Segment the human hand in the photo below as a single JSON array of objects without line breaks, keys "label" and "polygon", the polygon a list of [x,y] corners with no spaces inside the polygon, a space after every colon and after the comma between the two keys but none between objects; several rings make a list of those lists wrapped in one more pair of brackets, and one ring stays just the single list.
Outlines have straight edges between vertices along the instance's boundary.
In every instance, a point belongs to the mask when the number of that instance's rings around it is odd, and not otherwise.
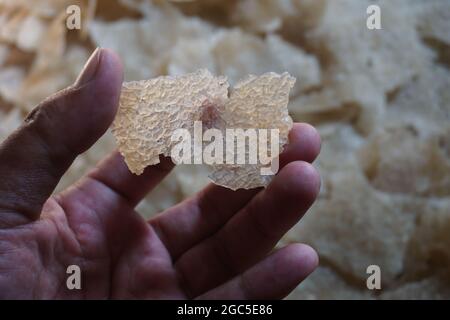
[{"label": "human hand", "polygon": [[[92,172],[61,194],[50,196],[61,177],[78,155],[86,150],[106,132],[116,113],[122,82],[122,67],[117,55],[105,49],[99,49],[91,58],[74,85],[42,102],[27,118],[23,125],[0,146],[0,297],[26,299],[75,298],[102,299],[109,298],[182,299],[186,298],[223,299],[268,299],[284,297],[315,269],[319,261],[314,250],[303,244],[291,244],[270,254],[278,241],[302,216],[315,200],[320,184],[319,176],[311,164],[320,150],[320,139],[315,129],[305,124],[295,124],[290,134],[290,142],[280,158],[281,169],[267,189],[233,191],[211,184],[197,194],[147,221],[135,211],[136,204],[167,175],[174,165],[165,157],[160,164],[147,168],[142,176],[131,175],[119,153],[115,153],[102,162]],[[69,290],[66,286],[68,265],[79,265],[83,282],[81,290]]]}]

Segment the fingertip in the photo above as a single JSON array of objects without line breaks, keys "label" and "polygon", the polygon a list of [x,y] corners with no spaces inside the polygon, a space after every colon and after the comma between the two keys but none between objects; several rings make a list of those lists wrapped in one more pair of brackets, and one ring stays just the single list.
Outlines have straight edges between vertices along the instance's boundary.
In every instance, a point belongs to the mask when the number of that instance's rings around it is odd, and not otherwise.
[{"label": "fingertip", "polygon": [[123,76],[123,69],[119,57],[110,50],[106,49],[98,49],[91,55],[74,84],[58,92],[41,102],[30,114],[26,120],[28,125],[54,145],[61,145],[77,154],[84,152],[105,133],[113,121],[118,108]]},{"label": "fingertip", "polygon": [[123,80],[123,65],[121,59],[118,54],[110,49],[106,48],[100,48],[101,60],[101,70],[102,76],[109,76],[113,77],[109,80],[113,80],[117,83],[121,84]]},{"label": "fingertip", "polygon": [[295,161],[286,165],[278,174],[270,186],[277,189],[290,198],[301,200],[308,205],[312,204],[316,198],[319,192],[321,183],[319,173],[310,163],[303,161]]},{"label": "fingertip", "polygon": [[319,258],[317,252],[313,248],[308,245],[300,243],[295,243],[289,245],[285,247],[289,261],[292,266],[292,270],[297,272],[299,279],[302,280],[310,274],[318,267],[319,263]]},{"label": "fingertip", "polygon": [[75,142],[81,146],[81,151],[85,150],[104,134],[113,121],[117,112],[118,108],[123,78],[123,67],[119,57],[115,53],[108,49],[98,49],[99,58],[95,73],[90,81],[83,84],[76,83],[75,86],[66,91],[65,97],[62,97],[62,105],[65,105],[65,120],[67,125],[70,122],[69,128],[71,128],[70,132],[77,133],[78,138]]},{"label": "fingertip", "polygon": [[247,270],[241,275],[199,297],[201,299],[241,299],[281,299],[285,297],[293,290],[315,270],[318,265],[318,256],[314,249],[304,244],[294,243],[277,250],[264,259]]},{"label": "fingertip", "polygon": [[298,160],[301,160],[312,163],[316,159],[320,152],[321,146],[321,140],[320,135],[316,129],[312,126],[306,123],[294,123],[293,127],[289,133],[289,143],[284,151],[282,155],[284,163],[287,163]]},{"label": "fingertip", "polygon": [[320,152],[321,146],[321,138],[319,133],[316,128],[311,125],[307,123],[295,123],[292,128],[290,132],[289,137],[290,141],[292,141],[295,146],[302,146],[304,150],[305,154],[305,159],[301,159],[308,162],[312,162],[316,159]]},{"label": "fingertip", "polygon": [[121,88],[123,80],[123,66],[121,60],[118,55],[111,50],[107,49],[100,49],[99,53],[100,57],[97,71],[93,85],[95,92],[95,96],[102,100],[103,104],[113,105],[117,106],[120,95]]},{"label": "fingertip", "polygon": [[314,249],[307,245],[299,243],[292,243],[278,250],[270,257],[268,261],[272,260],[271,268],[276,274],[276,279],[272,280],[273,285],[271,290],[273,290],[271,298],[282,298],[286,296],[311,274],[317,267],[319,262],[317,253]]},{"label": "fingertip", "polygon": [[318,194],[320,186],[320,179],[318,173],[312,165],[303,161],[296,161],[290,163],[283,168],[260,196],[255,198],[255,201],[251,203],[249,208],[254,212],[258,212],[259,218],[275,234],[283,234],[301,219],[314,202]]}]

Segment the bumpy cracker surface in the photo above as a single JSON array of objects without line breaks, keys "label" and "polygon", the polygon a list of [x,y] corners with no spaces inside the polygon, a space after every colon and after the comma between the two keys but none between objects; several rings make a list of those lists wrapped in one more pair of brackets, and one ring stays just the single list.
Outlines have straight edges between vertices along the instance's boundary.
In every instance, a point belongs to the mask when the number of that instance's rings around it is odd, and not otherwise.
[{"label": "bumpy cracker surface", "polygon": [[117,140],[119,148],[131,172],[140,175],[147,166],[159,163],[159,155],[170,156],[170,149],[177,143],[171,142],[171,136],[176,129],[181,128],[191,129],[193,122],[199,118],[199,110],[205,101],[211,101],[222,105],[227,98],[228,86],[225,79],[214,77],[204,69],[194,73],[176,77],[159,77],[151,80],[128,82],[123,85],[119,109],[113,127],[113,133]]},{"label": "bumpy cracker surface", "polygon": [[[140,175],[147,166],[159,163],[159,155],[170,156],[172,148],[179,142],[171,139],[175,129],[184,128],[193,134],[195,121],[203,121],[203,127],[219,129],[226,138],[225,129],[279,129],[279,151],[286,144],[288,133],[293,124],[286,108],[289,100],[289,92],[296,80],[286,73],[280,75],[273,73],[267,73],[261,76],[250,76],[236,85],[229,96],[227,78],[214,76],[208,71],[203,69],[193,73],[175,77],[166,76],[148,80],[124,83],[119,110],[113,125],[113,131],[119,148],[131,172]],[[224,164],[212,165],[211,179],[218,184],[233,189],[244,188],[248,189],[267,185],[273,176],[261,175],[261,169],[263,165],[259,163],[250,165]],[[270,158],[275,158],[279,154],[270,154]]]}]

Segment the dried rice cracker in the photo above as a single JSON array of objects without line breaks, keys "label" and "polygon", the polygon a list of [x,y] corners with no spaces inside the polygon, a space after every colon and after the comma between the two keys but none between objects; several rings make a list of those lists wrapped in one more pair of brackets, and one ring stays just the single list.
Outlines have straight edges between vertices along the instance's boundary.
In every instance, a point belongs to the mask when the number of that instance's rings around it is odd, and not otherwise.
[{"label": "dried rice cracker", "polygon": [[319,199],[300,223],[289,232],[288,240],[299,242],[305,242],[312,245],[320,253],[321,259],[325,259],[331,263],[334,269],[346,275],[350,279],[358,283],[367,279],[366,268],[373,264],[378,265],[383,271],[382,286],[386,286],[401,273],[404,267],[403,258],[409,236],[413,230],[415,215],[408,212],[403,207],[409,202],[401,198],[400,199],[377,192],[373,189],[356,168],[352,170],[344,170],[334,173],[330,178],[329,191],[325,197]]},{"label": "dried rice cracker", "polygon": [[171,76],[192,72],[199,68],[206,66],[216,73],[225,75],[233,85],[248,74],[260,74],[268,69],[278,72],[288,71],[297,81],[290,95],[295,96],[301,92],[320,83],[320,69],[317,59],[298,48],[291,45],[276,35],[269,35],[263,40],[253,35],[244,33],[238,29],[229,30],[219,29],[209,35],[192,39],[180,40],[172,50],[168,67],[168,72]]},{"label": "dried rice cracker", "polygon": [[[382,30],[369,30],[366,25],[366,9],[372,2],[364,0],[356,2],[349,0],[338,1],[327,1],[323,14],[317,27],[308,33],[308,39],[316,49],[318,55],[325,57],[324,62],[325,70],[322,83],[323,89],[299,98],[298,102],[291,107],[295,118],[301,118],[305,112],[321,112],[325,110],[338,109],[347,104],[352,103],[360,105],[361,111],[356,121],[357,128],[365,134],[369,133],[381,123],[385,107],[385,96],[407,82],[415,76],[426,70],[433,58],[433,52],[423,44],[415,28],[415,12],[405,4],[400,11],[396,1],[379,1],[383,15],[382,22]],[[408,51],[408,55],[403,54]]]},{"label": "dried rice cracker", "polygon": [[8,45],[1,43],[0,44],[0,66],[2,66],[5,62],[6,61],[9,54],[11,50],[11,49]]},{"label": "dried rice cracker", "polygon": [[295,7],[292,0],[281,0],[277,1],[269,0],[240,0],[237,4],[233,12],[231,19],[234,23],[238,24],[244,28],[252,31],[268,33],[273,32],[281,28],[284,18],[291,15],[295,12]]},{"label": "dried rice cracker", "polygon": [[212,31],[212,27],[207,23],[195,18],[184,17],[178,12],[170,8],[165,7],[161,9],[154,5],[149,13],[141,19],[137,20],[122,19],[115,22],[106,22],[94,20],[90,25],[89,31],[91,38],[95,44],[101,47],[107,47],[112,49],[121,56],[125,67],[125,81],[151,78],[165,73],[170,55],[179,40],[188,41],[194,41],[197,39],[207,39]]},{"label": "dried rice cracker", "polygon": [[21,23],[20,29],[18,31],[17,38],[15,43],[19,49],[26,51],[36,51],[40,45],[46,31],[48,27],[48,22],[45,21],[34,15],[28,15]]},{"label": "dried rice cracker", "polygon": [[3,112],[0,108],[0,143],[4,140],[16,129],[22,124],[22,115],[18,109],[12,109],[14,110],[7,112]]},{"label": "dried rice cracker", "polygon": [[401,299],[402,300],[446,300],[450,299],[450,281],[447,276],[442,277],[438,275],[433,276],[416,281],[406,283],[394,289],[383,292],[380,296],[380,299],[393,300]]},{"label": "dried rice cracker", "polygon": [[450,160],[444,149],[440,146],[442,139],[449,133],[444,131],[441,135],[422,136],[411,127],[406,126],[386,129],[383,133],[373,136],[361,150],[360,156],[362,165],[365,173],[372,186],[380,190],[391,194],[396,193],[420,196],[434,196],[439,197],[450,196]]},{"label": "dried rice cracker", "polygon": [[[340,73],[347,76],[358,75],[365,75],[369,78],[372,85],[384,92],[392,90],[407,81],[413,76],[424,70],[427,60],[430,56],[430,52],[423,46],[414,26],[415,21],[414,11],[405,5],[399,10],[397,2],[383,0],[379,2],[383,15],[382,22],[382,30],[369,30],[366,25],[366,9],[372,2],[368,0],[363,0],[356,3],[352,0],[343,0],[335,1],[329,0],[319,26],[315,31],[310,34],[312,40],[320,43],[327,48],[332,55],[331,68],[334,74]],[[403,54],[408,51],[408,55]]]},{"label": "dried rice cracker", "polygon": [[299,48],[288,43],[276,35],[268,35],[265,40],[243,32],[238,30],[233,30],[225,33],[218,39],[213,51],[214,59],[217,63],[217,69],[219,73],[227,76],[232,84],[236,83],[247,74],[260,74],[269,69],[275,72],[280,72],[287,71],[298,80],[290,96],[294,96],[307,89],[319,84],[321,79],[320,68],[317,59],[313,56],[306,53]]},{"label": "dried rice cracker", "polygon": [[16,98],[16,103],[26,110],[29,111],[42,100],[54,93],[66,87],[72,83],[78,74],[88,57],[88,53],[85,48],[77,45],[70,45],[62,56],[56,60],[51,60],[51,64],[44,63],[34,65],[32,69],[28,74],[21,86],[19,94]]},{"label": "dried rice cracker", "polygon": [[42,0],[35,0],[31,1],[27,0],[1,0],[0,5],[12,9],[25,11],[45,18],[52,18],[64,11],[70,5],[77,5],[81,7],[83,12],[84,5],[88,2],[93,0]]},{"label": "dried rice cracker", "polygon": [[367,135],[380,124],[384,116],[385,104],[385,100],[384,95],[376,92],[368,79],[364,76],[357,77],[353,76],[352,80],[346,78],[338,79],[320,90],[308,94],[302,95],[292,101],[290,105],[290,113],[295,121],[308,121],[314,124],[345,122],[350,123],[355,126],[359,133]]},{"label": "dried rice cracker", "polygon": [[427,38],[432,38],[443,42],[450,46],[450,1],[446,0],[429,0],[425,1],[421,0],[416,0],[417,3],[415,8],[417,11],[417,27],[422,37]]},{"label": "dried rice cracker", "polygon": [[400,88],[393,97],[388,106],[385,123],[391,126],[395,126],[399,124],[409,124],[415,128],[420,133],[438,133],[444,128],[450,128],[450,73],[448,69],[438,65],[434,65],[429,67],[426,71],[421,73],[418,77],[410,81]]},{"label": "dried rice cracker", "polygon": [[[119,110],[113,125],[113,132],[116,137],[120,152],[124,155],[126,163],[133,173],[141,174],[146,166],[159,163],[159,154],[170,156],[172,148],[179,143],[170,139],[176,129],[183,128],[193,133],[194,121],[203,121],[203,125],[220,130],[225,138],[225,129],[241,128],[268,129],[279,129],[279,146],[280,152],[286,142],[288,133],[292,125],[292,121],[287,112],[287,106],[290,90],[296,80],[286,73],[279,75],[269,72],[259,77],[251,76],[237,84],[228,98],[228,84],[225,78],[212,76],[206,69],[176,77],[162,77],[144,81],[124,83]],[[262,162],[253,165],[221,164],[213,166],[213,171],[210,176],[214,182],[233,189],[265,186],[272,180],[272,175],[261,175]],[[230,150],[226,147],[223,152],[224,157]],[[274,159],[278,154],[270,154],[269,158]],[[246,158],[250,148],[246,148]]]},{"label": "dried rice cracker", "polygon": [[25,72],[22,67],[12,66],[7,66],[9,67],[4,67],[0,69],[0,97],[4,99],[5,101],[10,102],[15,102],[19,94],[19,92],[25,78]]},{"label": "dried rice cracker", "polygon": [[136,21],[132,20],[122,20],[110,23],[95,21],[91,24],[90,35],[97,45],[114,49],[123,59],[125,67],[125,80],[134,80],[151,78],[161,74],[180,75],[206,67],[214,73],[226,75],[232,85],[249,74],[261,74],[267,70],[280,73],[286,71],[293,75],[298,80],[291,94],[293,96],[320,83],[320,69],[317,59],[298,48],[291,45],[276,35],[270,35],[264,40],[236,29],[224,29],[215,27],[208,23],[196,18],[186,17],[169,8],[160,8],[154,6],[152,11],[142,19]]},{"label": "dried rice cracker", "polygon": [[[96,0],[83,1],[53,0],[42,0],[28,1],[14,0],[12,1],[4,1],[0,2],[0,40],[7,41],[15,45],[20,49],[27,52],[35,52],[39,50],[47,34],[51,32],[52,24],[55,19],[64,20],[64,26],[67,15],[66,10],[70,5],[75,5],[79,6],[82,14],[87,12],[88,16],[82,18],[82,22],[88,22],[92,17],[89,16],[94,9]],[[83,33],[86,25],[86,24],[82,29]]]},{"label": "dried rice cracker", "polygon": [[316,162],[324,174],[325,179],[327,175],[344,170],[349,170],[354,167],[359,165],[354,153],[367,142],[353,129],[351,125],[345,124],[328,124],[318,126],[317,128],[320,134],[322,142],[321,152]]},{"label": "dried rice cracker", "polygon": [[404,280],[416,280],[425,277],[433,276],[438,273],[450,279],[450,252],[448,249],[450,246],[450,235],[448,231],[450,227],[450,198],[440,199],[429,198],[421,201],[415,201],[415,207],[411,205],[412,209],[417,211],[419,215],[416,221],[415,228],[409,241],[405,257],[405,268],[403,276]]}]

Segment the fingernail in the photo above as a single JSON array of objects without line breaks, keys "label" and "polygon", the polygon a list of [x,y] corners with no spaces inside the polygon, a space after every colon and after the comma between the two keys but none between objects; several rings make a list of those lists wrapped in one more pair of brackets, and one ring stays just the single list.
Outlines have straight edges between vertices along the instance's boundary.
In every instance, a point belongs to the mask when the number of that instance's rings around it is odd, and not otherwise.
[{"label": "fingernail", "polygon": [[75,86],[80,86],[85,84],[92,80],[95,76],[100,60],[101,54],[101,50],[98,46],[88,60],[84,66],[78,77],[75,82]]}]

